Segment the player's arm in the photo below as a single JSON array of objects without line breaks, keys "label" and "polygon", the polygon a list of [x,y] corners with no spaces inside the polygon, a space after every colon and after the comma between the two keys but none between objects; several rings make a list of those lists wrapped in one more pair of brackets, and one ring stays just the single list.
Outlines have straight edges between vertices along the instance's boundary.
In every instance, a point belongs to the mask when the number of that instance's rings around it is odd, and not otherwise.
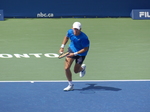
[{"label": "player's arm", "polygon": [[66,45],[67,41],[68,43],[69,38],[65,36],[62,43],[64,45]]},{"label": "player's arm", "polygon": [[69,39],[69,38],[65,36],[63,40],[62,44],[60,48],[59,53],[64,52],[64,48]]},{"label": "player's arm", "polygon": [[90,47],[86,47],[77,52],[73,53],[71,53],[68,55],[66,56],[69,57],[76,56],[76,55],[86,52],[89,48]]},{"label": "player's arm", "polygon": [[86,47],[77,52],[75,53],[80,54],[86,52],[89,48],[90,47]]}]

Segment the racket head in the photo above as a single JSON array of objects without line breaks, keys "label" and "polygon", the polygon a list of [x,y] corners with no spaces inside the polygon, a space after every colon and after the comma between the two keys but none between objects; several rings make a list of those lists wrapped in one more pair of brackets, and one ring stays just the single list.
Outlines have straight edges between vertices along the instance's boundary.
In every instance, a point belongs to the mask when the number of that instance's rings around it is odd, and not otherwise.
[{"label": "racket head", "polygon": [[60,59],[65,57],[70,53],[68,52],[63,52],[65,53],[61,53],[58,57]]}]

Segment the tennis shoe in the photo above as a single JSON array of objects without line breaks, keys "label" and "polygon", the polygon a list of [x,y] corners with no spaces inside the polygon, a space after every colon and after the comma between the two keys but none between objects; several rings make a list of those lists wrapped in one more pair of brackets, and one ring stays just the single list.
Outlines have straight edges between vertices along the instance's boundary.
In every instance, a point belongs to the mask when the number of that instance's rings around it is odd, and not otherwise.
[{"label": "tennis shoe", "polygon": [[73,90],[73,86],[75,85],[68,85],[65,89],[64,87],[64,91],[72,91]]},{"label": "tennis shoe", "polygon": [[83,64],[80,66],[84,69],[80,72],[79,76],[82,77],[86,74],[85,68],[86,70],[86,66],[87,65]]}]

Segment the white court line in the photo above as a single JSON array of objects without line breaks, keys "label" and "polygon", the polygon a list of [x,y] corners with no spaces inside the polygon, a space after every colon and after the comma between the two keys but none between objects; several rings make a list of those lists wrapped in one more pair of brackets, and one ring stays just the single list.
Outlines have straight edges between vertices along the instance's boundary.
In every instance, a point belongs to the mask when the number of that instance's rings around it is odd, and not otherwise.
[{"label": "white court line", "polygon": [[[140,80],[73,80],[73,82],[128,82],[141,81],[150,81],[150,79],[142,79]],[[27,80],[25,81],[0,81],[1,82],[67,82],[67,80]]]}]

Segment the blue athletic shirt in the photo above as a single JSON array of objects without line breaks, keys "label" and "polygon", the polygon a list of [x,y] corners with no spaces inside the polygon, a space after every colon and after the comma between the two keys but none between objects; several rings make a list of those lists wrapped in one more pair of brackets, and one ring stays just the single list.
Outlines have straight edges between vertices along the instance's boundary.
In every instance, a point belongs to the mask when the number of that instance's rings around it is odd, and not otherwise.
[{"label": "blue athletic shirt", "polygon": [[[70,48],[73,52],[77,52],[86,47],[89,47],[90,45],[90,43],[88,38],[86,34],[81,31],[80,35],[76,36],[74,35],[73,30],[74,29],[71,29],[67,31],[66,37],[68,37],[71,41],[69,46]],[[85,52],[77,55],[82,56],[86,56],[88,52],[88,51]]]}]

